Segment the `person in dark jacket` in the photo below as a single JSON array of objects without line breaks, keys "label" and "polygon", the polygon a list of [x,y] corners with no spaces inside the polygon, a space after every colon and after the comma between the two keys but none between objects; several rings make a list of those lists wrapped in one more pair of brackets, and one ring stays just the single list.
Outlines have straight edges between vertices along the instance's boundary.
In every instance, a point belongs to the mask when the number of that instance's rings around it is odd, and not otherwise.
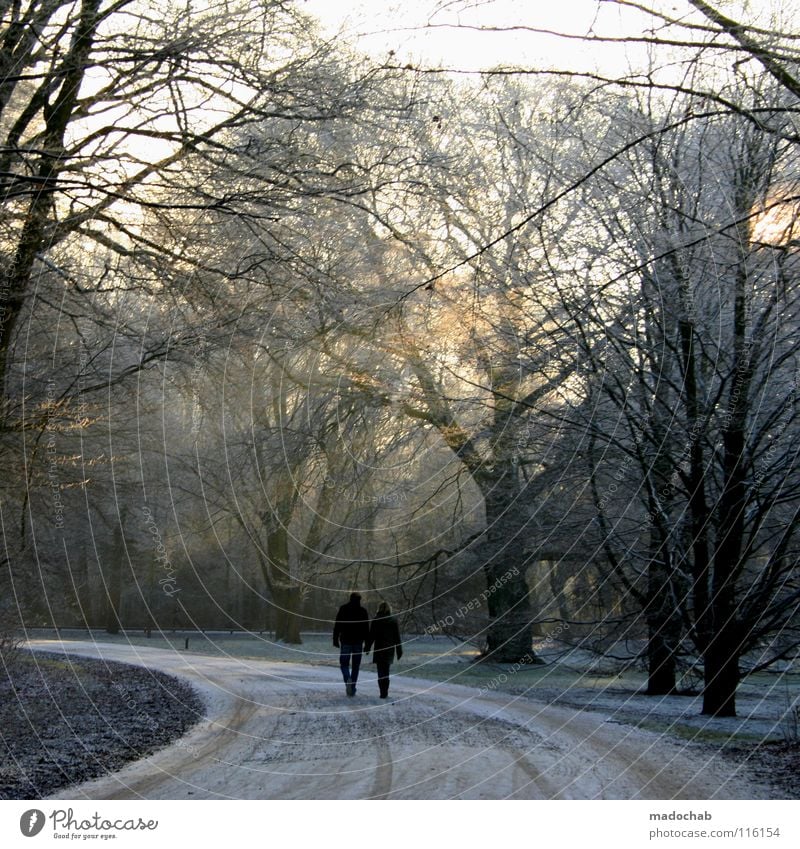
[{"label": "person in dark jacket", "polygon": [[373,646],[373,661],[377,667],[378,681],[380,698],[384,699],[388,697],[390,667],[395,657],[400,660],[403,652],[399,628],[397,621],[391,614],[391,610],[387,602],[381,602],[375,617],[370,624],[369,636],[364,650],[368,653]]},{"label": "person in dark jacket", "polygon": [[333,645],[340,648],[340,665],[348,696],[355,696],[364,643],[369,638],[369,617],[367,612],[361,605],[361,595],[355,592],[351,594],[349,602],[341,606],[337,612],[333,634]]}]

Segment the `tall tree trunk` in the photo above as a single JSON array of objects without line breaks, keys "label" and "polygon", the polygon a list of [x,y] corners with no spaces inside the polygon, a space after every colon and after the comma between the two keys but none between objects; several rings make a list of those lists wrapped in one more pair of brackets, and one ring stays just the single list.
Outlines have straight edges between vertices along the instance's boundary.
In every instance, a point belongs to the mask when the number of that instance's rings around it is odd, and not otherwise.
[{"label": "tall tree trunk", "polygon": [[79,570],[77,578],[77,597],[81,620],[83,625],[89,630],[94,624],[94,619],[92,605],[92,599],[91,580],[89,566],[89,559],[87,555],[86,546],[82,545],[81,551],[78,562],[79,566]]},{"label": "tall tree trunk", "polygon": [[[479,449],[475,441],[455,418],[420,351],[407,352],[408,361],[417,377],[427,410],[423,412],[411,406],[404,408],[410,416],[427,421],[438,429],[445,443],[466,467],[484,497],[487,527],[484,542],[484,573],[487,585],[485,599],[490,614],[484,658],[500,662],[517,663],[535,662],[532,646],[530,594],[526,579],[525,532],[525,487],[521,486],[518,465],[519,412],[523,408],[514,398],[519,378],[516,367],[505,364],[495,368],[487,361],[480,363],[489,376],[496,394],[493,400],[492,421],[490,428],[491,456]],[[546,390],[541,388],[526,399],[525,408],[530,407]]]},{"label": "tall tree trunk", "polygon": [[664,517],[670,509],[671,493],[670,476],[673,464],[667,448],[666,432],[658,423],[653,424],[656,445],[660,446],[649,472],[654,478],[649,488],[648,505],[651,517],[647,579],[647,587],[642,607],[648,630],[647,647],[648,679],[646,691],[648,695],[667,695],[676,692],[676,655],[682,634],[681,611],[676,601],[674,562],[669,543],[669,534]]},{"label": "tall tree trunk", "polygon": [[676,604],[673,582],[674,578],[671,560],[666,541],[657,535],[654,527],[651,542],[650,559],[648,569],[648,585],[647,600],[644,611],[648,627],[647,659],[648,663],[648,679],[646,691],[647,695],[667,695],[676,693],[676,657],[681,635],[681,616]]},{"label": "tall tree trunk", "polygon": [[273,591],[273,597],[276,608],[275,613],[275,639],[290,644],[302,644],[300,629],[302,600],[301,587],[297,585],[293,586],[277,585]]},{"label": "tall tree trunk", "polygon": [[522,567],[517,574],[512,574],[515,564],[509,560],[499,559],[486,563],[484,569],[487,585],[487,603],[490,620],[487,635],[485,658],[496,662],[513,663],[531,663],[535,661],[532,645],[531,612],[528,587]]},{"label": "tall tree trunk", "polygon": [[12,338],[24,306],[37,255],[43,245],[47,227],[51,220],[53,207],[53,192],[57,185],[63,166],[67,128],[72,118],[81,85],[88,65],[98,23],[100,0],[84,0],[69,52],[62,61],[63,77],[54,99],[43,108],[45,129],[38,146],[43,152],[36,169],[37,183],[41,189],[32,197],[13,256],[7,267],[0,272],[0,280],[4,294],[3,310],[0,316],[0,401],[6,402],[6,380]]},{"label": "tall tree trunk", "polygon": [[122,560],[125,556],[125,550],[122,535],[122,529],[119,524],[114,530],[113,537],[113,543],[111,547],[110,570],[106,583],[106,632],[110,634],[118,634],[122,626],[120,614],[122,587]]},{"label": "tall tree trunk", "polygon": [[487,525],[484,570],[487,585],[486,598],[489,615],[485,657],[495,662],[516,663],[533,663],[530,593],[526,579],[525,526],[516,471],[511,465],[506,469],[492,475],[485,482],[485,498]]},{"label": "tall tree trunk", "polygon": [[737,615],[735,583],[741,567],[740,561],[744,531],[744,506],[745,488],[743,458],[745,436],[742,428],[733,425],[725,435],[724,484],[719,503],[718,543],[714,554],[710,612],[711,635],[704,656],[704,696],[702,713],[715,716],[736,716],[736,691],[739,681],[738,666],[742,640]]},{"label": "tall tree trunk", "polygon": [[[691,590],[694,642],[700,652],[704,652],[712,634],[710,599],[709,595],[710,563],[708,532],[711,522],[711,516],[706,497],[704,435],[698,396],[695,329],[693,322],[683,318],[679,323],[683,388],[689,437],[689,504],[692,558],[692,586]],[[688,312],[688,295],[684,293],[684,312]]]},{"label": "tall tree trunk", "polygon": [[[704,657],[704,696],[702,713],[715,716],[736,716],[736,691],[739,681],[738,667],[742,641],[736,607],[736,581],[741,569],[747,487],[745,463],[748,399],[752,381],[751,353],[747,338],[747,315],[746,290],[748,278],[746,257],[740,256],[735,283],[733,315],[733,357],[728,405],[722,436],[723,440],[722,485],[718,503],[717,542],[714,554],[710,605],[712,633]],[[746,228],[740,228],[740,245],[748,244]]]},{"label": "tall tree trunk", "polygon": [[290,644],[301,644],[300,621],[302,598],[300,585],[292,583],[289,571],[289,559],[288,532],[285,526],[279,525],[267,535],[267,563],[262,564],[265,579],[271,594],[274,612],[276,639]]},{"label": "tall tree trunk", "polygon": [[[740,640],[735,623],[729,619],[727,625],[714,623],[714,632],[704,655],[704,688],[702,713],[706,715],[725,717],[736,716],[736,694],[739,682],[739,648]],[[714,603],[715,613],[723,615],[725,605]]]}]

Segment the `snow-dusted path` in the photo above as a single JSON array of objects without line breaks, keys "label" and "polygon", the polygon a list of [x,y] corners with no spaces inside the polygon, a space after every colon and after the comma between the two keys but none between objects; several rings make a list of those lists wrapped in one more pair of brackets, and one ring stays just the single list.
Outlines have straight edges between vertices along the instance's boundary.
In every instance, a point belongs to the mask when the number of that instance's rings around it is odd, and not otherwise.
[{"label": "snow-dusted path", "polygon": [[347,699],[337,668],[187,654],[130,646],[36,640],[32,647],[143,665],[189,679],[203,695],[207,705],[206,718],[174,744],[118,772],[58,793],[53,799],[188,799],[213,798],[256,799],[401,799],[486,798],[545,799],[646,798],[653,799],[768,798],[771,791],[737,776],[730,762],[708,760],[680,742],[606,721],[601,714],[576,711],[498,693],[481,697],[475,688],[393,677],[390,701],[379,700],[372,664],[367,665],[356,698]]}]

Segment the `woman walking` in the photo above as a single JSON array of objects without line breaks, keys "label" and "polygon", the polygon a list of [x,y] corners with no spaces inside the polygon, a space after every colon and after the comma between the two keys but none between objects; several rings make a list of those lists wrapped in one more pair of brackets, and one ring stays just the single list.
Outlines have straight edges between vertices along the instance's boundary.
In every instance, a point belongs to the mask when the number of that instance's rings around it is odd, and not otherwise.
[{"label": "woman walking", "polygon": [[375,617],[370,624],[369,636],[365,648],[366,653],[374,646],[373,661],[377,667],[378,681],[380,698],[384,699],[388,697],[390,666],[396,656],[399,661],[403,652],[399,628],[397,621],[391,614],[391,609],[385,601],[380,603]]}]

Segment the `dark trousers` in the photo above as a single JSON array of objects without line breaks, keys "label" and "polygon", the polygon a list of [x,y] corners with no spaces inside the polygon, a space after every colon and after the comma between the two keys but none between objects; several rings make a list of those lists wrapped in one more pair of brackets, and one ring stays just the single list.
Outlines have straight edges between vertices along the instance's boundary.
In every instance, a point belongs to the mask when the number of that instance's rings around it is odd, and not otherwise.
[{"label": "dark trousers", "polygon": [[390,662],[377,662],[376,665],[377,669],[379,692],[382,697],[388,696],[390,677]]},{"label": "dark trousers", "polygon": [[354,684],[357,682],[362,656],[363,648],[363,644],[348,644],[342,643],[340,649],[340,665],[344,682]]}]

